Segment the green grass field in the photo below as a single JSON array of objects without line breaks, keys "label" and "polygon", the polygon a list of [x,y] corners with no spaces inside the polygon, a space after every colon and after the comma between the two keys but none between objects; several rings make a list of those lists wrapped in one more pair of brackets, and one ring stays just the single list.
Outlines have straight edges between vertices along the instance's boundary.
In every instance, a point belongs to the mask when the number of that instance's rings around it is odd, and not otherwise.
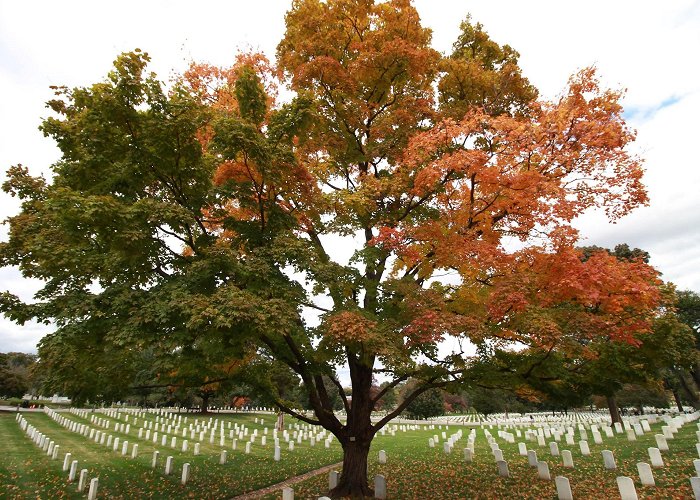
[{"label": "green grass field", "polygon": [[[69,431],[43,413],[24,413],[26,420],[60,445],[59,459],[52,460],[22,431],[13,414],[0,414],[0,438],[5,453],[0,463],[0,498],[86,498],[86,493],[77,493],[77,482],[68,483],[68,473],[62,471],[64,453],[70,451],[78,464],[78,470],[87,468],[89,478],[99,476],[99,498],[230,498],[342,460],[341,446],[335,440],[328,450],[319,442],[313,448],[306,442],[289,451],[285,442],[281,441],[282,461],[274,462],[271,430],[266,448],[261,447],[259,437],[250,454],[244,454],[244,444],[239,440],[237,451],[232,449],[226,428],[228,462],[220,466],[218,435],[214,444],[209,444],[209,433],[201,444],[201,454],[194,457],[192,441],[188,452],[181,452],[181,435],[175,449],[138,438],[136,429],[132,429],[129,436],[109,431],[113,435],[139,444],[139,457],[133,459],[85,437]],[[510,478],[500,478],[482,429],[478,427],[474,461],[465,464],[462,450],[466,445],[470,427],[452,426],[448,429],[396,431],[396,435],[377,435],[370,456],[369,476],[381,474],[387,478],[389,498],[400,499],[530,498],[535,499],[557,498],[554,481],[539,480],[535,469],[528,466],[527,458],[519,455],[517,443],[509,444],[499,438],[495,427],[489,431],[497,440],[510,469]],[[649,462],[647,447],[656,446],[653,435],[660,432],[661,424],[652,425],[652,431],[630,443],[622,434],[613,439],[603,438],[603,444],[595,445],[589,431],[590,456],[582,457],[578,445],[568,447],[562,437],[559,450],[570,449],[576,469],[563,468],[560,457],[551,457],[547,448],[528,441],[528,448],[537,450],[539,460],[548,461],[552,478],[561,474],[569,478],[574,497],[588,499],[619,498],[615,477],[625,475],[634,479],[639,498],[693,498],[689,478],[695,474],[693,460],[698,458],[696,447],[696,423],[691,423],[684,426],[670,443],[670,451],[662,453],[666,467],[653,469],[656,487],[642,487],[638,479],[636,462]],[[296,499],[317,498],[326,493],[328,482],[327,473],[293,486]],[[456,443],[453,452],[448,455],[443,452],[442,441],[434,448],[428,448],[428,438],[445,430],[448,436],[462,427],[465,436]],[[255,415],[212,415],[220,421],[242,424],[262,434],[263,426],[255,423]],[[604,448],[614,452],[617,470],[604,470],[601,452]],[[190,481],[184,487],[180,483],[182,464],[186,462],[191,464]],[[168,476],[164,475],[165,458],[168,454],[174,457],[174,472]],[[71,413],[61,413],[75,422],[90,424],[89,420]],[[382,449],[388,453],[388,463],[379,465],[376,454]],[[152,451],[160,450],[160,460],[156,469],[151,468]],[[266,414],[266,426],[272,427],[274,417]],[[189,414],[189,422],[203,417]],[[280,492],[264,498],[282,498]]]}]

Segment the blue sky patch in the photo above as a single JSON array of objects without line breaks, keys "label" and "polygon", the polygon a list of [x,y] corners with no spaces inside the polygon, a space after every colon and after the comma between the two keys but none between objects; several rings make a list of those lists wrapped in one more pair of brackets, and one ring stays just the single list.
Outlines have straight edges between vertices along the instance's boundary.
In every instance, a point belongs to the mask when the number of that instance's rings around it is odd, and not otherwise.
[{"label": "blue sky patch", "polygon": [[623,114],[626,121],[645,121],[651,119],[656,113],[665,108],[674,105],[684,97],[676,95],[672,95],[662,101],[657,105],[653,106],[639,107],[630,107],[626,109]]}]

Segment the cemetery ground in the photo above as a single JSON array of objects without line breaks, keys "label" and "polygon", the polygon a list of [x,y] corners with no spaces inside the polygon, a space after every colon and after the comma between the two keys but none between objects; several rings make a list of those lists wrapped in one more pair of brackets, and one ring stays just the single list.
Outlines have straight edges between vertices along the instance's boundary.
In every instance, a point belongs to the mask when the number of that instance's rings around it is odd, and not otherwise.
[{"label": "cemetery ground", "polygon": [[[280,432],[280,461],[274,459],[273,427],[275,416],[270,414],[181,414],[182,428],[186,429],[188,449],[184,452],[182,432],[171,429],[164,446],[161,433],[154,444],[151,434],[146,440],[146,431],[154,428],[157,415],[150,413],[127,420],[114,414],[85,410],[80,412],[62,412],[53,418],[44,413],[21,413],[28,426],[33,426],[61,447],[56,460],[33,442],[13,413],[0,413],[0,439],[3,444],[3,457],[0,461],[0,498],[86,498],[87,488],[78,494],[78,479],[69,483],[69,470],[63,471],[64,453],[71,452],[70,461],[77,460],[77,471],[87,469],[87,478],[99,477],[98,498],[231,498],[343,460],[338,440],[332,440],[327,449],[324,436],[311,447],[308,435],[299,443],[290,435],[300,423],[287,417],[285,427],[295,445],[292,451]],[[534,499],[557,499],[555,475],[569,478],[574,499],[620,498],[616,477],[625,475],[633,479],[639,498],[694,498],[689,478],[698,474],[693,461],[698,459],[698,421],[685,423],[669,441],[669,450],[661,452],[665,466],[652,468],[656,486],[641,486],[637,462],[651,463],[647,448],[658,446],[654,434],[661,434],[664,422],[660,421],[630,442],[626,433],[615,433],[611,438],[601,431],[602,443],[595,444],[590,427],[586,432],[591,455],[583,456],[579,445],[580,431],[576,422],[568,424],[575,429],[575,444],[567,444],[566,435],[558,436],[558,449],[571,451],[574,468],[563,467],[562,456],[551,456],[549,443],[555,441],[555,436],[547,438],[544,446],[525,438],[525,430],[536,426],[520,426],[521,436],[510,443],[500,435],[498,426],[424,425],[412,428],[400,423],[390,424],[384,434],[378,434],[373,443],[369,458],[369,478],[381,473],[387,480],[388,498],[401,499],[529,498]],[[325,473],[294,485],[294,499],[322,497],[328,490],[329,476]],[[519,451],[519,441],[536,451],[537,460],[548,463],[551,480],[538,479],[538,472]],[[216,430],[213,444],[209,430],[193,439],[189,424],[210,422],[210,418],[224,428],[224,446],[220,441],[220,427]],[[509,468],[509,477],[501,477],[487,437],[491,434]],[[617,469],[607,470],[603,463],[602,450],[613,451]],[[473,460],[466,463],[464,451],[473,428],[475,436]],[[69,420],[68,425],[85,425],[85,436],[57,423],[59,416]],[[99,444],[101,431],[121,440],[118,446]],[[462,430],[450,453],[444,451],[444,443]],[[181,485],[183,463],[191,464],[187,484]],[[238,440],[234,450],[230,430],[237,438],[243,424],[249,433]],[[167,456],[173,456],[173,471],[167,476],[164,471]],[[245,449],[250,437],[257,429],[257,434],[248,454]],[[387,463],[379,464],[379,450],[386,451]],[[160,451],[156,467],[151,467],[154,450]],[[281,490],[262,498],[282,498]],[[225,464],[220,464],[221,450],[227,450]],[[137,456],[132,458],[133,444],[138,444]],[[200,442],[199,455],[194,454],[195,442]],[[434,448],[429,446],[429,438],[437,438]],[[128,441],[126,453],[122,455],[124,439]],[[515,428],[501,429],[515,435]],[[126,432],[127,421],[134,425]],[[114,430],[117,422],[123,428]]]}]

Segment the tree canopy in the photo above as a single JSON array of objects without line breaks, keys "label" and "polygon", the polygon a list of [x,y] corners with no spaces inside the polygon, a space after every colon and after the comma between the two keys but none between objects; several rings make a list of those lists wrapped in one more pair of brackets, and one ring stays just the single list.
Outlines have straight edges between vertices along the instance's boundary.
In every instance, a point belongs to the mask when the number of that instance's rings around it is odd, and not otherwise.
[{"label": "tree canopy", "polygon": [[[33,318],[56,325],[56,331],[42,341],[42,349],[88,356],[86,346],[123,353],[149,350],[157,374],[170,374],[188,366],[226,367],[235,360],[261,358],[283,363],[301,378],[313,416],[301,413],[282,393],[273,397],[278,407],[302,420],[324,426],[337,437],[345,452],[343,473],[331,496],[370,494],[365,467],[373,434],[426,391],[490,377],[487,362],[504,355],[520,361],[496,367],[524,379],[536,376],[539,357],[517,353],[528,348],[565,353],[602,335],[629,344],[649,329],[660,297],[656,272],[642,261],[621,261],[601,251],[583,260],[572,221],[587,209],[603,209],[614,220],[647,201],[639,159],[625,150],[635,135],[624,123],[619,91],[602,89],[593,68],[580,70],[557,99],[545,102],[517,68],[518,52],[491,40],[481,26],[465,21],[453,53],[445,58],[430,47],[431,35],[408,0],[299,0],[286,15],[286,33],[278,45],[276,66],[259,54],[241,54],[229,69],[196,64],[168,88],[147,70],[148,55],[138,51],[120,55],[106,81],[75,89],[58,87],[42,130],[58,144],[62,154],[49,180],[32,176],[23,166],[10,167],[4,189],[22,200],[21,213],[9,219],[10,238],[0,245],[0,263],[45,282],[34,302],[24,303],[10,293],[2,294],[0,308],[18,323]],[[415,389],[384,417],[372,422],[370,413],[388,391],[410,378]],[[335,371],[342,364],[349,368],[353,397],[347,398]],[[347,419],[337,417],[329,385],[337,387]],[[287,102],[277,103],[277,87],[287,85],[295,95]],[[340,245],[357,247],[348,263],[337,256]],[[390,380],[378,391],[372,389],[375,375]],[[450,338],[455,347],[446,355],[439,345]],[[468,355],[467,344],[476,346],[477,355]]]}]

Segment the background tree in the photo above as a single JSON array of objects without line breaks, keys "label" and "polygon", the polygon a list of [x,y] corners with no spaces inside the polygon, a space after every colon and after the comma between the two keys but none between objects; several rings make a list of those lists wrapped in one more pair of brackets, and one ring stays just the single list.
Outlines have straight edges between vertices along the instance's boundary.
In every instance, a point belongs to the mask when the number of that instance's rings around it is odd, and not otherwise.
[{"label": "background tree", "polygon": [[34,386],[32,373],[36,360],[36,356],[31,354],[16,352],[11,352],[7,353],[0,353],[0,395],[7,397],[21,398],[31,390]]},{"label": "background tree", "polygon": [[693,352],[694,354],[694,363],[690,370],[691,375],[695,384],[695,391],[700,390],[700,295],[693,291],[687,290],[678,291],[676,295],[677,299],[676,307],[678,316],[681,321],[692,329],[695,334],[695,340]]},{"label": "background tree", "polygon": [[111,343],[104,343],[93,333],[78,332],[72,328],[62,328],[44,337],[39,344],[39,360],[35,370],[42,380],[41,391],[47,394],[57,393],[69,397],[74,405],[79,406],[88,403],[109,403],[123,400],[132,392],[130,388],[132,382],[145,367],[141,362],[148,363],[149,359],[133,350],[121,348]]},{"label": "background tree", "polygon": [[618,402],[621,407],[633,407],[638,414],[643,415],[645,412],[643,407],[647,406],[658,408],[667,408],[669,400],[663,384],[659,384],[646,386],[635,384],[625,384],[620,391],[618,391],[616,396]]},{"label": "background tree", "polygon": [[434,389],[424,392],[413,400],[406,408],[405,411],[406,416],[411,419],[426,419],[432,417],[444,415],[445,411],[444,397],[440,389]]},{"label": "background tree", "polygon": [[[183,352],[216,367],[251,353],[284,363],[300,377],[313,416],[301,413],[276,393],[276,406],[304,421],[325,427],[336,436],[344,451],[343,472],[331,496],[371,496],[366,474],[368,450],[376,432],[428,390],[477,382],[495,372],[480,369],[505,351],[514,360],[523,347],[565,352],[575,338],[605,335],[633,343],[636,333],[648,330],[658,297],[655,273],[647,267],[597,255],[584,262],[573,247],[578,237],[570,222],[587,209],[599,207],[614,220],[646,201],[639,162],[624,150],[635,135],[624,124],[619,92],[601,89],[592,70],[581,70],[555,102],[535,101],[533,88],[516,72],[516,85],[507,82],[517,63],[517,54],[490,41],[481,28],[466,23],[452,63],[443,65],[409,0],[296,1],[286,17],[286,32],[277,49],[277,67],[296,96],[283,106],[275,102],[274,68],[261,56],[243,54],[230,69],[195,66],[167,91],[145,68],[149,58],[142,52],[120,55],[106,81],[82,89],[59,88],[43,130],[56,141],[63,154],[49,183],[19,166],[9,169],[5,190],[22,199],[22,212],[10,220],[10,241],[0,244],[0,261],[46,283],[32,304],[4,293],[0,306],[14,321],[53,321],[57,326],[56,345],[63,336],[70,338],[77,359],[82,336],[102,341],[102,352],[150,349],[165,368]],[[376,423],[370,417],[383,395],[406,380],[415,381],[412,392]],[[458,76],[486,89],[495,77],[503,91],[460,94],[448,79],[466,66],[469,70]],[[437,345],[447,337],[476,344],[479,356],[470,359],[461,348],[442,358]],[[515,366],[501,369],[522,380],[535,375],[540,358],[525,356]],[[349,263],[334,255],[332,242],[344,238],[358,247]],[[335,372],[343,363],[349,368],[352,396],[348,399]],[[337,388],[347,420],[336,417],[330,385]],[[376,375],[390,380],[377,394],[371,390]],[[506,251],[505,240],[520,238],[522,250]],[[311,310],[319,314],[317,327],[306,321]],[[478,68],[488,79],[469,76]]]},{"label": "background tree", "polygon": [[381,391],[382,395],[381,398],[377,400],[377,404],[376,406],[377,410],[382,410],[387,411],[393,409],[396,405],[398,401],[398,389],[395,387],[389,387],[390,382],[386,381],[377,386],[373,385],[374,399]]},{"label": "background tree", "polygon": [[[675,311],[676,296],[672,286],[667,285],[661,290],[664,298],[653,320],[651,331],[636,335],[633,343],[620,343],[612,336],[600,336],[584,348],[579,363],[581,369],[576,371],[582,378],[578,381],[587,387],[591,393],[605,397],[613,422],[620,422],[621,418],[616,395],[627,384],[635,384],[658,388],[666,378],[673,377],[691,363],[687,347],[692,332],[680,322]],[[647,263],[650,257],[648,253],[640,249],[632,249],[626,244],[619,244],[612,250],[595,247],[585,247],[581,249],[584,260],[606,253],[622,262],[635,263]]]}]

